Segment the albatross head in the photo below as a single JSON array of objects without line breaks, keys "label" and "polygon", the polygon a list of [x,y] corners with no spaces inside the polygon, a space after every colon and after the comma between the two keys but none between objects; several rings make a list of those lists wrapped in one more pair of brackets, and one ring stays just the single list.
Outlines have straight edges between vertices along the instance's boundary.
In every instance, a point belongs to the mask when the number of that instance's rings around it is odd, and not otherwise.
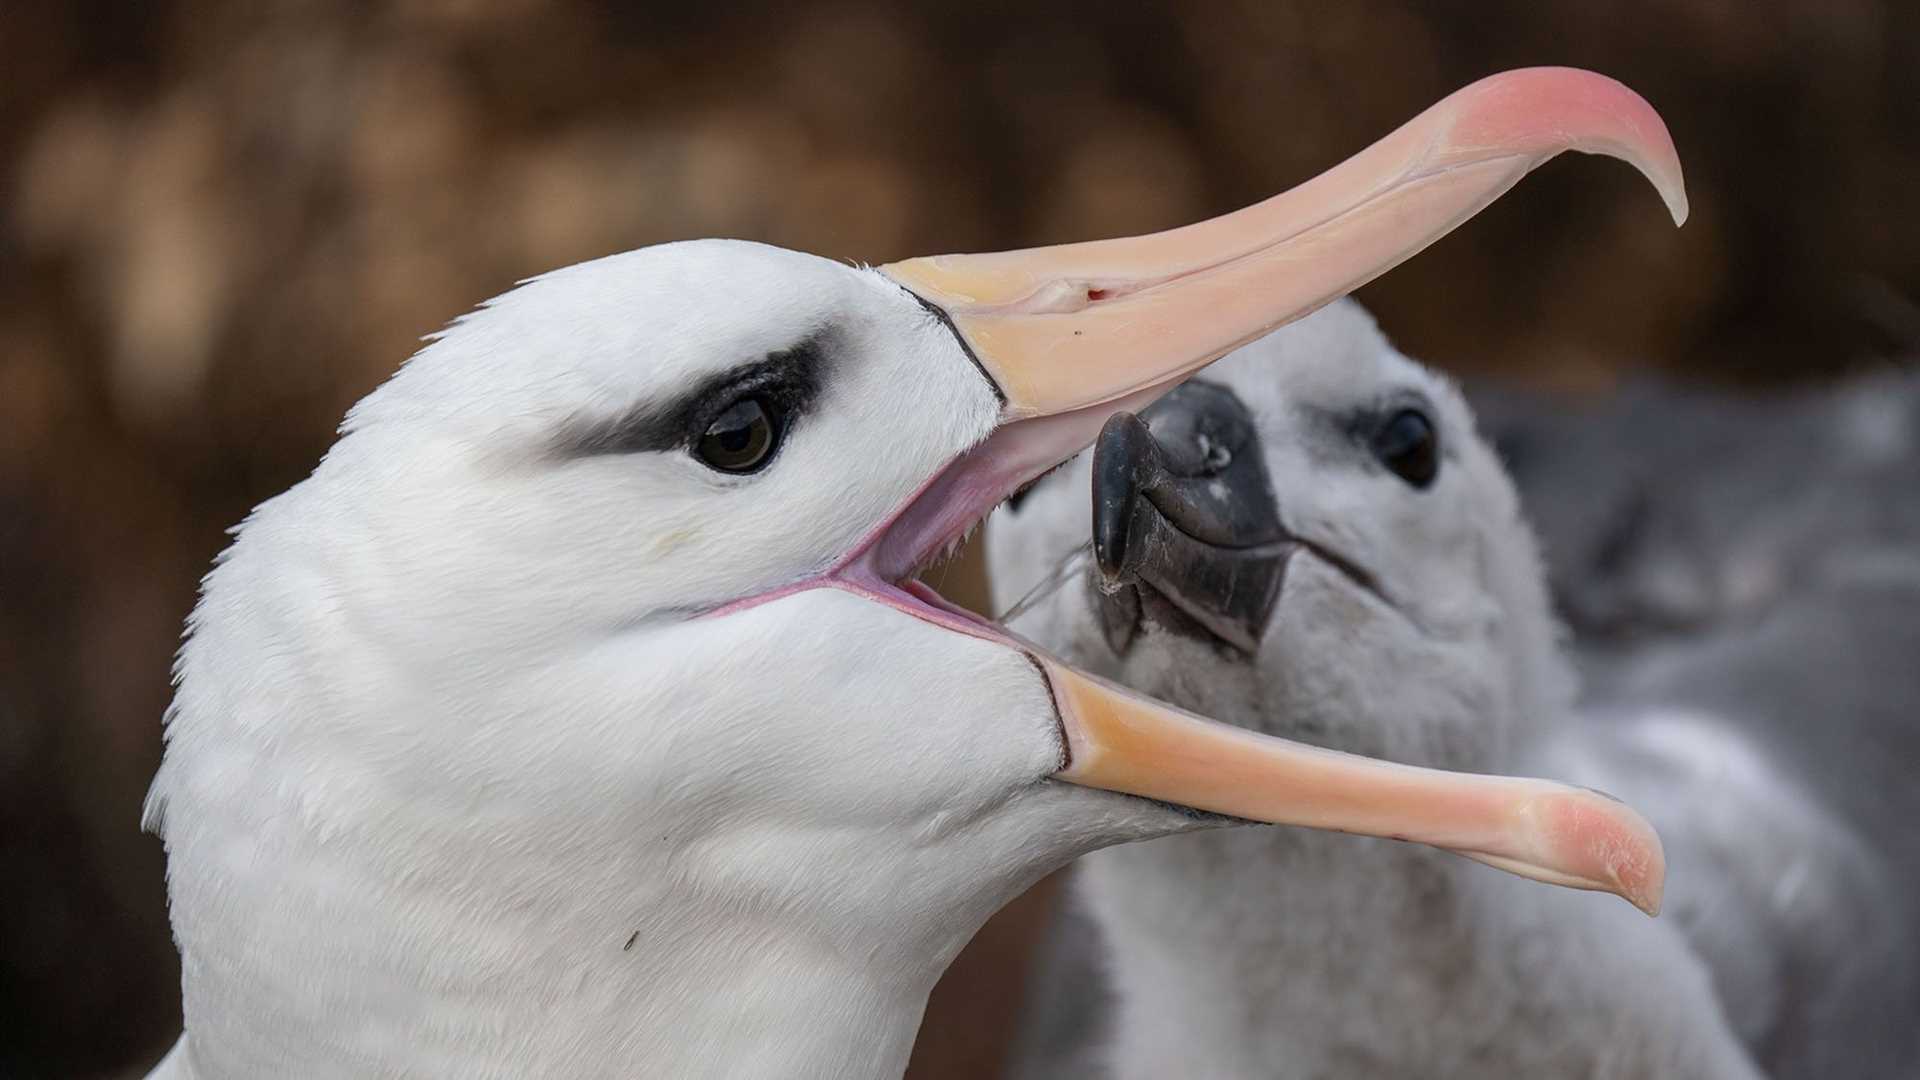
[{"label": "albatross head", "polygon": [[[1090,454],[1046,478],[994,519],[988,546],[998,599],[1009,604],[1038,585],[1058,590],[1031,600],[1015,628],[1121,683],[1219,719],[1348,751],[1449,768],[1497,772],[1509,766],[1512,738],[1565,712],[1571,688],[1536,549],[1511,484],[1453,382],[1395,351],[1361,306],[1345,299],[1222,360],[1139,415],[1114,418]],[[1084,552],[1057,576],[1030,552]]]},{"label": "albatross head", "polygon": [[1601,151],[1635,162],[1681,212],[1678,166],[1658,117],[1619,84],[1584,73],[1536,69],[1476,83],[1326,176],[1238,214],[1156,236],[996,255],[933,257],[866,270],[748,243],[704,241],[649,248],[545,275],[460,320],[350,413],[341,438],[309,479],[258,509],[207,580],[186,647],[150,816],[167,839],[174,924],[185,962],[186,1060],[207,1075],[411,1069],[432,1072],[885,1074],[902,1066],[925,994],[949,958],[997,904],[1075,853],[1194,825],[1201,812],[1406,836],[1476,853],[1532,875],[1633,892],[1658,883],[1658,844],[1631,811],[1555,785],[1422,772],[1250,737],[1111,687],[944,603],[912,579],[1004,498],[1091,441],[1114,412],[1144,407],[1218,355],[1338,296],[1428,244],[1562,149]]}]

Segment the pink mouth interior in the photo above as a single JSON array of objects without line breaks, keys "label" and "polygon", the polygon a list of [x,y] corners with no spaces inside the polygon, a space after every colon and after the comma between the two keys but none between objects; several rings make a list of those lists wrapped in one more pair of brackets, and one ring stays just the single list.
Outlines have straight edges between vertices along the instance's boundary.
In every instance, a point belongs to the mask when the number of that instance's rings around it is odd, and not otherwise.
[{"label": "pink mouth interior", "polygon": [[955,631],[1025,649],[1029,647],[1002,628],[946,600],[914,576],[955,548],[1004,498],[1090,444],[1107,418],[1117,411],[1142,409],[1169,389],[1178,379],[1131,393],[1114,401],[1061,414],[1005,423],[981,443],[959,455],[857,543],[845,557],[822,574],[722,606],[713,616],[737,611],[812,588],[833,587],[847,590]]},{"label": "pink mouth interior", "polygon": [[826,585],[845,588],[955,631],[1028,648],[1001,627],[949,602],[914,576],[951,551],[1002,501],[1018,489],[1090,445],[1103,423],[1117,411],[1142,409],[1177,383],[1177,379],[1130,393],[1118,400],[1069,412],[1002,424],[987,439],[954,459],[822,577],[799,586]]}]

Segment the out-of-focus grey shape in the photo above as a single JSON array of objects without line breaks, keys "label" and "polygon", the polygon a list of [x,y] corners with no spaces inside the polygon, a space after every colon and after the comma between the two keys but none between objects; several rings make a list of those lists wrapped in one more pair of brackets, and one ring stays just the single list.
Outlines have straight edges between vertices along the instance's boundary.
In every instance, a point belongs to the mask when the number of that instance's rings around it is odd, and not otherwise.
[{"label": "out-of-focus grey shape", "polygon": [[[1920,371],[1884,371],[1816,391],[1760,397],[1642,382],[1597,405],[1490,384],[1468,387],[1483,433],[1502,453],[1542,542],[1553,594],[1584,682],[1580,720],[1547,756],[1560,775],[1620,794],[1661,824],[1671,867],[1666,910],[1707,964],[1729,1020],[1773,1077],[1907,1077],[1920,1061],[1920,555]],[[1015,1079],[1097,1075],[1110,1012],[1099,929],[1069,896],[1035,964],[1025,1026],[1011,1059]]]},{"label": "out-of-focus grey shape", "polygon": [[1920,374],[1888,370],[1813,393],[1744,397],[1642,381],[1595,406],[1497,385],[1469,386],[1482,432],[1495,444],[1513,477],[1544,548],[1559,616],[1573,629],[1577,650],[1586,655],[1651,647],[1666,639],[1725,625],[1851,581],[1920,585]]},{"label": "out-of-focus grey shape", "polygon": [[1644,383],[1592,408],[1491,386],[1474,395],[1482,430],[1502,452],[1542,542],[1557,606],[1569,626],[1584,682],[1584,729],[1563,749],[1570,776],[1627,797],[1662,825],[1671,867],[1668,910],[1707,961],[1729,1017],[1774,1076],[1910,1076],[1920,1065],[1920,587],[1920,373],[1887,371],[1795,397],[1742,398]]}]

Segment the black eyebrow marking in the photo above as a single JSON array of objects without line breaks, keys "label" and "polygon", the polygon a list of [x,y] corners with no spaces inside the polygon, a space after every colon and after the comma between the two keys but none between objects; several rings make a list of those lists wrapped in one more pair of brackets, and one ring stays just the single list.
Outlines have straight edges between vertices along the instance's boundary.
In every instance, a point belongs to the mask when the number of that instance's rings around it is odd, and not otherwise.
[{"label": "black eyebrow marking", "polygon": [[704,378],[692,388],[666,401],[643,401],[607,418],[577,417],[565,422],[552,439],[552,450],[565,459],[616,454],[669,451],[693,445],[722,410],[746,394],[760,392],[778,402],[791,420],[806,411],[817,397],[826,360],[823,334],[816,333],[790,348],[769,354],[764,359]]}]

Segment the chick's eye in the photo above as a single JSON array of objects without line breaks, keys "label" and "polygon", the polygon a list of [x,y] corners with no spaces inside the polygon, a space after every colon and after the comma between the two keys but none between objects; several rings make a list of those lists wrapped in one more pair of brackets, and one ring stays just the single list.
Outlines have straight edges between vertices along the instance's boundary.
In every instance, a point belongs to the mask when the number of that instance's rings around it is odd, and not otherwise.
[{"label": "chick's eye", "polygon": [[769,461],[783,433],[783,417],[773,401],[761,395],[753,395],[736,400],[716,417],[697,441],[694,452],[702,462],[719,471],[731,473],[750,473],[758,470]]},{"label": "chick's eye", "polygon": [[1436,477],[1439,466],[1439,453],[1436,433],[1430,419],[1421,411],[1409,408],[1396,411],[1381,427],[1372,440],[1372,450],[1379,461],[1406,482],[1416,488],[1427,488]]}]

